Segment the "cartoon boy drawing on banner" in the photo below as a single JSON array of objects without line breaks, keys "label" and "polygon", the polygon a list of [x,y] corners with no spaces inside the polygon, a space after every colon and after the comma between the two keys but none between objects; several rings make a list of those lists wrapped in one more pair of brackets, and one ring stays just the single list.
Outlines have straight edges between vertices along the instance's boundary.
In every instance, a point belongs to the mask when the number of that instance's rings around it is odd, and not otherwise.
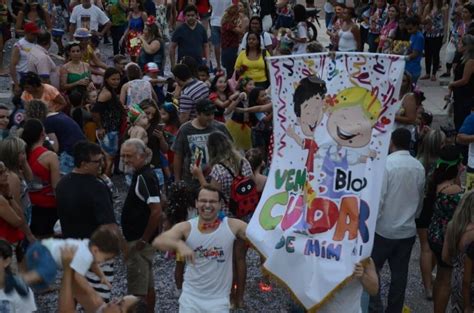
[{"label": "cartoon boy drawing on banner", "polygon": [[301,138],[292,127],[288,127],[288,135],[303,149],[308,150],[308,155],[305,164],[309,180],[312,180],[314,169],[314,157],[319,148],[319,147],[314,138],[314,132],[316,128],[320,123],[323,117],[325,96],[327,91],[326,84],[323,80],[315,76],[311,76],[302,79],[296,89],[293,97],[294,103],[294,111],[299,125],[302,132],[305,137]]},{"label": "cartoon boy drawing on banner", "polygon": [[314,138],[314,134],[316,127],[320,124],[324,114],[325,98],[327,90],[325,82],[316,76],[311,76],[302,79],[296,89],[293,97],[294,103],[294,111],[299,125],[304,137],[302,138],[298,135],[292,127],[288,127],[288,134],[303,150],[308,150],[308,154],[306,159],[305,166],[307,174],[307,180],[304,186],[305,201],[306,205],[299,208],[302,212],[303,217],[294,228],[304,233],[309,228],[306,219],[306,206],[317,196],[310,183],[314,178],[314,159],[319,147]]}]

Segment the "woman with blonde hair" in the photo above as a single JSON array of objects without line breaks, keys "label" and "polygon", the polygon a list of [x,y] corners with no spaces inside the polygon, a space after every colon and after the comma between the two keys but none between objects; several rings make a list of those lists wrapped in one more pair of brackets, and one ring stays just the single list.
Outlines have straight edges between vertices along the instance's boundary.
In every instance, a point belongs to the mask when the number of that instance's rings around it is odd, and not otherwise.
[{"label": "woman with blonde hair", "polygon": [[[420,265],[422,280],[425,290],[425,297],[428,299],[432,299],[432,290],[433,286],[432,279],[432,271],[436,263],[436,261],[429,246],[428,239],[428,229],[433,213],[433,200],[426,196],[427,190],[425,187],[425,195],[423,203],[423,207],[420,216],[415,220],[417,228],[417,231],[420,242]],[[432,175],[439,157],[441,148],[445,144],[446,136],[441,130],[437,130],[431,129],[424,137],[419,148],[417,159],[424,165],[427,183],[425,186],[429,186],[429,180]]]},{"label": "woman with blonde hair", "polygon": [[[19,207],[12,194],[8,180],[9,172],[4,163],[0,160],[0,237],[6,240],[11,245],[15,245],[25,238],[24,229],[29,229],[24,217]],[[35,239],[31,235],[30,239]]]},{"label": "woman with blonde hair", "polygon": [[443,248],[443,259],[446,263],[453,264],[452,286],[451,301],[452,312],[472,312],[472,300],[474,300],[474,286],[472,283],[472,271],[474,255],[474,199],[474,192],[470,192],[465,194],[447,227],[446,236]]},{"label": "woman with blonde hair", "polygon": [[28,183],[32,178],[33,175],[31,169],[28,164],[26,156],[26,143],[21,139],[17,137],[8,137],[0,142],[0,160],[6,167],[7,180],[12,199],[16,204],[12,207],[23,223],[21,229],[29,241],[35,240],[28,225],[31,218],[31,211],[32,205],[28,193]]}]

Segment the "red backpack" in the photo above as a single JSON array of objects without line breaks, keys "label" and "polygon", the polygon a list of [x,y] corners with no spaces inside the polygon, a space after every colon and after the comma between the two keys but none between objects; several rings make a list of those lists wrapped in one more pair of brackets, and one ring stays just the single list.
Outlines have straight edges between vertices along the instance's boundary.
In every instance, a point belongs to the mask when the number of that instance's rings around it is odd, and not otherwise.
[{"label": "red backpack", "polygon": [[230,212],[234,214],[238,218],[242,218],[255,211],[259,200],[259,196],[257,190],[255,182],[249,177],[242,175],[242,171],[243,161],[241,161],[240,171],[236,177],[234,174],[228,167],[221,163],[218,163],[222,166],[229,172],[233,179],[231,186],[230,198],[228,204]]}]

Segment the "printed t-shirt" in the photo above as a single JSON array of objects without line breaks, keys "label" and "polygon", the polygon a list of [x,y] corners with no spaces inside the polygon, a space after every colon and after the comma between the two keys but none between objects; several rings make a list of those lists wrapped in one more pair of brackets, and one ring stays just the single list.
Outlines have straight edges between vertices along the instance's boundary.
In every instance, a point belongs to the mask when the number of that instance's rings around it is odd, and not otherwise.
[{"label": "printed t-shirt", "polygon": [[100,8],[93,4],[90,8],[85,9],[82,5],[76,5],[73,10],[70,19],[70,23],[75,25],[76,29],[79,28],[85,28],[91,31],[98,31],[99,25],[103,25],[110,21],[107,16]]}]

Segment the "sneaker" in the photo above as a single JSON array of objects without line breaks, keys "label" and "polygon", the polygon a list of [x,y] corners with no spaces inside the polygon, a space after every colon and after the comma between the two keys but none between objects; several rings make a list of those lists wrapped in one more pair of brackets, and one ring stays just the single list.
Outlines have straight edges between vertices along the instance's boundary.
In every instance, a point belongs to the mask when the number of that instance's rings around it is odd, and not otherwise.
[{"label": "sneaker", "polygon": [[440,74],[440,78],[449,78],[450,77],[450,73],[446,72],[447,73],[443,73],[441,76]]}]

